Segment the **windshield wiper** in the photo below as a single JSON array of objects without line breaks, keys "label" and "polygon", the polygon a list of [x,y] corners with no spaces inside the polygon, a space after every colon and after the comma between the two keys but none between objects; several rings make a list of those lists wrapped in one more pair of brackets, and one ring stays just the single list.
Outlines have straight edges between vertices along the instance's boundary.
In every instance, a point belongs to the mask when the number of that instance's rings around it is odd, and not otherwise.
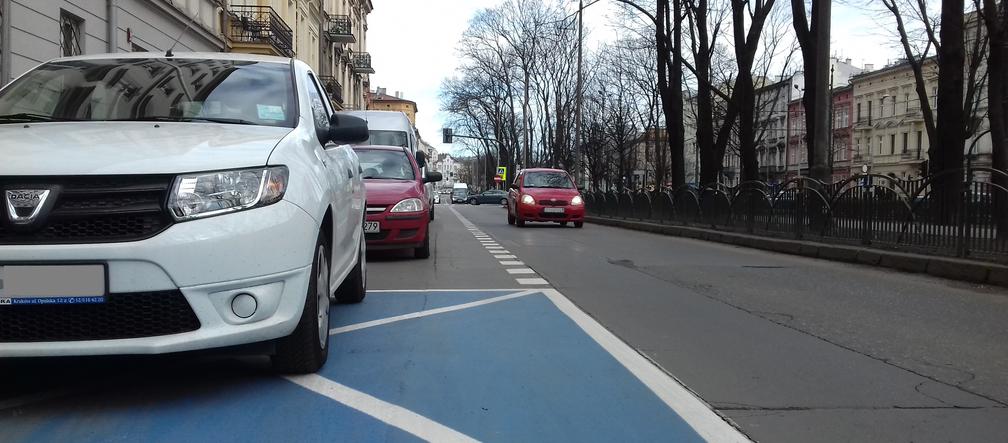
[{"label": "windshield wiper", "polygon": [[145,116],[141,117],[116,119],[110,119],[105,121],[155,121],[178,122],[206,122],[232,124],[253,125],[257,125],[257,123],[250,121],[241,119],[208,117],[181,117],[159,116]]},{"label": "windshield wiper", "polygon": [[33,113],[16,113],[12,114],[0,115],[0,121],[22,121],[43,122],[47,122],[57,120],[52,117],[53,116]]}]

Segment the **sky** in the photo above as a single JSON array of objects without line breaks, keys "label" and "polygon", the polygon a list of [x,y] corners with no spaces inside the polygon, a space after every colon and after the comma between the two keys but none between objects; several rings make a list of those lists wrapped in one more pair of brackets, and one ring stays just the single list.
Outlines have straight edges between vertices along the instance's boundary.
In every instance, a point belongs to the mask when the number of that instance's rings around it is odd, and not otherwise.
[{"label": "sky", "polygon": [[[404,97],[417,103],[418,111],[416,124],[422,138],[442,152],[461,154],[461,143],[454,146],[441,144],[441,129],[447,117],[440,109],[439,89],[443,79],[453,77],[460,62],[455,49],[471,18],[478,10],[496,6],[504,0],[372,0],[375,8],[368,18],[367,50],[371,54],[375,74],[371,75],[371,88],[384,87],[390,95],[400,90]],[[867,63],[880,67],[899,56],[881,22],[877,18],[879,11],[855,7],[834,2],[831,45],[833,53],[840,58],[851,58],[854,65],[860,67]],[[618,31],[611,24],[616,19],[618,8],[613,0],[603,0],[585,10],[585,25],[589,35],[586,48],[593,47],[618,37]],[[577,8],[576,0],[568,0],[567,10],[574,12]]]}]

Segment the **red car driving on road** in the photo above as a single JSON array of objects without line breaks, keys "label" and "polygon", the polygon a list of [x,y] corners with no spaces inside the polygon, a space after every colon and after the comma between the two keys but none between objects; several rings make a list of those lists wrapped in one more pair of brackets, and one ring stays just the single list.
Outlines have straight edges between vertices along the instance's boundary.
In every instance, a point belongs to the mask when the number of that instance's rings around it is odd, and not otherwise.
[{"label": "red car driving on road", "polygon": [[355,147],[363,171],[362,175],[366,190],[366,218],[364,230],[368,250],[397,249],[414,249],[415,258],[427,258],[430,254],[429,226],[431,210],[429,199],[425,197],[424,184],[441,181],[441,173],[429,171],[425,177],[420,173],[425,161],[422,151],[415,158],[407,148],[369,145]]},{"label": "red car driving on road", "polygon": [[577,229],[583,227],[585,210],[584,203],[579,190],[570,176],[565,170],[538,168],[521,170],[511,186],[507,198],[508,224],[517,224],[520,228],[530,221],[545,222],[555,222],[564,225],[571,221]]}]

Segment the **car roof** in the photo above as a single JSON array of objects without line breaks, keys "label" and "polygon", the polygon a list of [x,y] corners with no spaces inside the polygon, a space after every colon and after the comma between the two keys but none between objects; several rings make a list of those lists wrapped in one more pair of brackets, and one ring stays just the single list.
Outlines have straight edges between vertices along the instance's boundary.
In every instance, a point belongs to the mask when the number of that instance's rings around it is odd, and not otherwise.
[{"label": "car roof", "polygon": [[205,52],[180,52],[176,53],[171,57],[166,57],[164,52],[126,52],[122,53],[106,53],[57,58],[49,62],[56,62],[90,60],[131,59],[201,59],[277,63],[288,64],[292,62],[290,58],[263,55],[239,53]]}]

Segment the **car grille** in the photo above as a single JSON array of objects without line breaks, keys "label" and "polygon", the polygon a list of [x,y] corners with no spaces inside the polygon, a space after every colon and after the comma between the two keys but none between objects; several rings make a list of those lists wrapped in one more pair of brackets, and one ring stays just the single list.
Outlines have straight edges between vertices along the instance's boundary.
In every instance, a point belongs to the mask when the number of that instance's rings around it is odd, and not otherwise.
[{"label": "car grille", "polygon": [[365,233],[365,241],[380,241],[386,239],[389,235],[391,231],[389,230],[382,230],[377,233]]},{"label": "car grille", "polygon": [[0,306],[0,342],[33,342],[99,340],[151,337],[195,331],[201,327],[200,322],[181,293],[176,291],[168,291],[110,294],[103,304],[51,305],[16,305]]},{"label": "car grille", "polygon": [[119,242],[134,241],[149,238],[168,228],[174,222],[166,210],[166,202],[173,180],[172,176],[147,175],[143,176],[22,177],[0,177],[0,188],[13,188],[37,186],[42,187],[57,185],[61,187],[52,211],[36,226],[27,230],[15,230],[0,224],[0,244],[54,244]]},{"label": "car grille", "polygon": [[568,205],[568,201],[564,200],[539,200],[538,204],[540,205],[549,206],[566,206]]}]

